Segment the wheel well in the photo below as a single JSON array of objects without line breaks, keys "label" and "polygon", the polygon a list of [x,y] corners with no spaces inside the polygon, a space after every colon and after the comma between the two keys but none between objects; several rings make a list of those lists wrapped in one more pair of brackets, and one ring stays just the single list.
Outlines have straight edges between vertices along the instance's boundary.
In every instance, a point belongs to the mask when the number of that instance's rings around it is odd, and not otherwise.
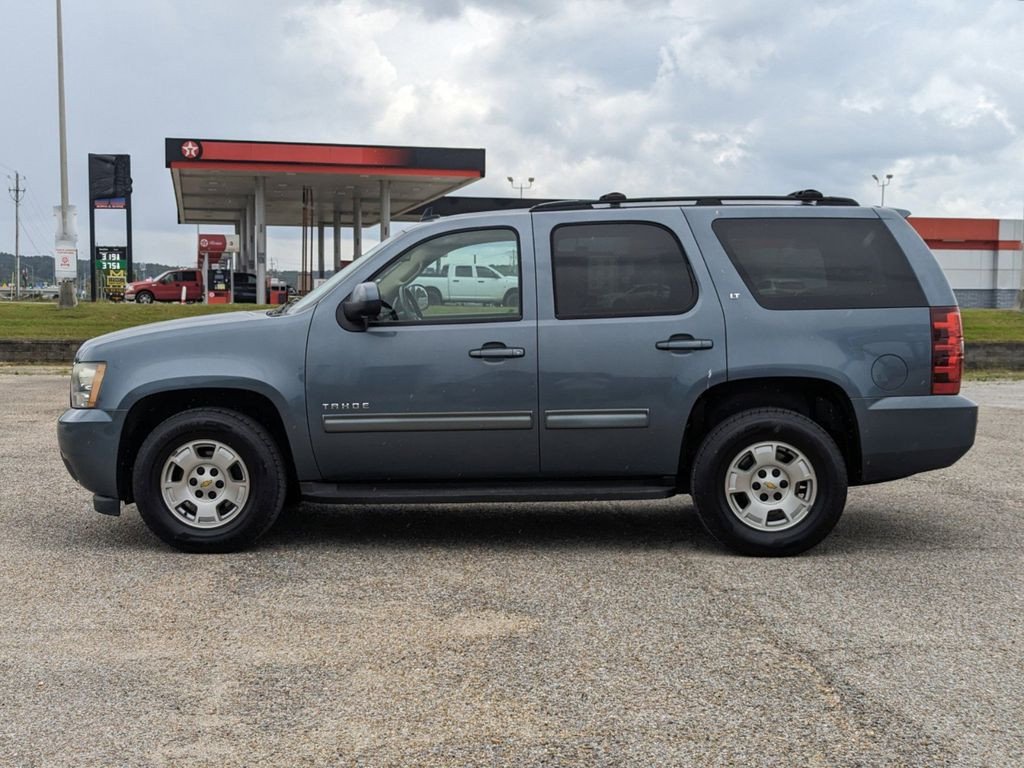
[{"label": "wheel well", "polygon": [[238,389],[211,389],[170,390],[148,396],[134,404],[126,417],[118,452],[117,481],[119,497],[129,503],[133,501],[132,480],[135,458],[146,436],[161,422],[176,414],[190,409],[206,407],[218,407],[242,413],[257,421],[271,434],[283,456],[289,475],[289,494],[296,492],[298,487],[293,459],[283,422],[277,409],[267,397],[251,391]]},{"label": "wheel well", "polygon": [[843,455],[851,486],[861,479],[861,456],[856,417],[850,399],[842,389],[833,383],[817,379],[789,378],[759,378],[726,382],[711,388],[700,396],[692,409],[686,425],[680,458],[679,479],[681,490],[689,492],[689,470],[703,439],[717,424],[737,413],[754,408],[777,407],[789,409],[811,418],[829,433]]}]

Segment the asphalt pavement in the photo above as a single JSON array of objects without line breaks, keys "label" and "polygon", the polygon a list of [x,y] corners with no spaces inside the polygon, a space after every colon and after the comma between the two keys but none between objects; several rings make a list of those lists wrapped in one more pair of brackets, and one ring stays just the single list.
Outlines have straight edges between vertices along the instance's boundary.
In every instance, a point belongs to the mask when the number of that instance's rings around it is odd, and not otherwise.
[{"label": "asphalt pavement", "polygon": [[306,504],[284,518],[255,551],[225,556],[188,556],[167,548],[148,533],[132,506],[119,518],[100,517],[60,463],[53,424],[68,400],[66,376],[0,374],[5,413],[0,431],[0,766],[442,766],[923,765],[1010,766],[1024,763],[1024,382],[972,384],[965,391],[983,404],[976,448],[951,469],[851,491],[846,513],[828,541],[804,556],[785,560],[749,559],[726,553],[702,530],[688,496],[661,502],[336,508]]}]

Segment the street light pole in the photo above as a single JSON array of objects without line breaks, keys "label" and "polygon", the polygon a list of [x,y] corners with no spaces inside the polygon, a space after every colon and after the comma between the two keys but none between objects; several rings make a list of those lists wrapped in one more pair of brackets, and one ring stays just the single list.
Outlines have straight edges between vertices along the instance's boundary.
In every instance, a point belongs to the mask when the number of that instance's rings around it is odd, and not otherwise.
[{"label": "street light pole", "polygon": [[[59,138],[61,190],[60,220],[59,229],[56,240],[59,248],[69,248],[68,243],[74,239],[69,220],[67,154],[66,124],[62,24],[62,9],[61,0],[56,0],[57,66],[58,88]],[[71,280],[62,280],[59,287],[58,308],[72,308],[77,302],[77,248],[73,251],[74,255],[76,277]],[[91,251],[88,258],[93,259]]]},{"label": "street light pole", "polygon": [[890,173],[885,175],[885,181],[881,180],[876,174],[872,174],[872,177],[881,189],[881,197],[880,206],[884,208],[885,189],[890,183],[894,175]]},{"label": "street light pole", "polygon": [[62,28],[62,11],[61,0],[56,0],[57,52],[59,115],[59,135],[61,190],[61,238],[65,240],[68,230],[68,186],[67,163],[66,128]]},{"label": "street light pole", "polygon": [[523,197],[523,190],[532,188],[535,177],[529,177],[526,184],[521,184],[517,185],[513,177],[509,176],[506,178],[512,187],[519,190],[519,196],[521,200]]}]

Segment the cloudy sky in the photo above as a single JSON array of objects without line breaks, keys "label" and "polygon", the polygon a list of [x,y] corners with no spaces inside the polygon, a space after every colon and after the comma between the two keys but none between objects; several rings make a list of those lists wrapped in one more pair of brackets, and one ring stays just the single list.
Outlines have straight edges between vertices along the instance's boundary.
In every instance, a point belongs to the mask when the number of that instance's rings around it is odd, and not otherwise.
[{"label": "cloudy sky", "polygon": [[[489,177],[464,193],[513,195],[505,176],[536,176],[536,196],[590,197],[615,189],[631,195],[781,193],[811,187],[877,204],[880,192],[870,174],[895,174],[885,200],[922,216],[1021,217],[1024,201],[1024,3],[1019,0],[818,0],[543,1],[539,0],[351,0],[308,2],[276,0],[63,0],[71,195],[80,212],[80,249],[88,246],[86,155],[90,152],[132,154],[136,260],[184,264],[193,257],[195,228],[177,224],[170,174],[164,167],[164,136],[322,142],[485,147]],[[0,80],[0,180],[17,170],[27,176],[23,252],[49,252],[53,244],[52,206],[59,202],[53,1],[0,0],[4,68]],[[286,230],[272,230],[268,255],[284,267],[298,264],[298,240]],[[5,195],[0,210],[0,250],[13,251],[13,205]],[[98,229],[102,242],[116,243],[119,213],[105,213]]]}]

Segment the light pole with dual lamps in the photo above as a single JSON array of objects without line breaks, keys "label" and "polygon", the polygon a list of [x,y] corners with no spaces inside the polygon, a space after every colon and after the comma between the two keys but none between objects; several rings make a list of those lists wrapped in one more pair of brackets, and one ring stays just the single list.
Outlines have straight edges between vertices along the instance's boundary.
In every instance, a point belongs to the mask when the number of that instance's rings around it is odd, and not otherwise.
[{"label": "light pole with dual lamps", "polygon": [[529,177],[526,184],[516,184],[514,178],[508,175],[507,179],[513,188],[519,190],[519,196],[521,200],[523,197],[523,190],[532,188],[533,183],[535,179],[534,177]]},{"label": "light pole with dual lamps", "polygon": [[885,189],[890,183],[894,175],[890,173],[885,175],[884,181],[874,174],[871,175],[881,189],[881,200],[880,205],[884,208]]}]

